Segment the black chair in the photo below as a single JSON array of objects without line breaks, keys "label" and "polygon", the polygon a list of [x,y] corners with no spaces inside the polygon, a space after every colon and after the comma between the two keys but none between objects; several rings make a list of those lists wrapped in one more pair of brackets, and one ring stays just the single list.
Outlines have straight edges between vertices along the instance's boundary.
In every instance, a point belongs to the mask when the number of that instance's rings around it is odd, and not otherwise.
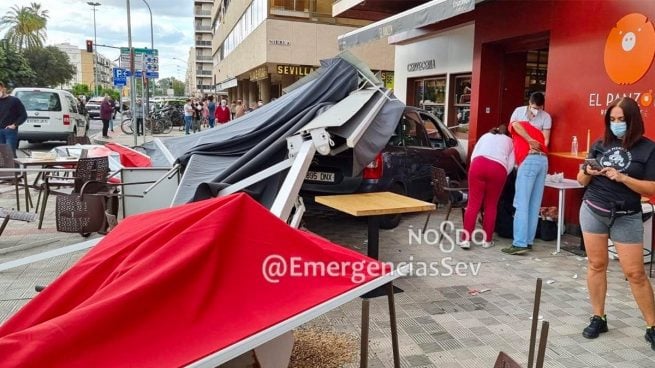
[{"label": "black chair", "polygon": [[[26,208],[28,210],[31,203],[31,197],[29,191],[29,187],[24,185],[26,173],[19,171],[13,172],[0,172],[0,183],[2,183],[14,185],[15,189],[17,210],[20,211],[20,197],[19,186],[23,186],[25,190]],[[14,158],[13,152],[10,146],[6,144],[0,144],[0,168],[7,169],[15,169],[16,165]]]},{"label": "black chair", "polygon": [[41,229],[48,198],[51,193],[67,195],[80,193],[85,183],[92,181],[102,183],[86,190],[88,194],[96,193],[100,191],[106,190],[106,185],[101,184],[106,183],[109,172],[109,165],[107,157],[94,157],[92,158],[80,158],[77,164],[75,174],[71,177],[65,177],[45,175],[42,187],[43,198],[41,204],[38,229]]},{"label": "black chair", "polygon": [[[438,205],[446,206],[446,214],[445,221],[448,221],[452,209],[456,208],[460,208],[462,212],[462,219],[464,216],[464,209],[466,208],[467,204],[468,188],[462,185],[457,181],[448,179],[445,170],[439,167],[432,166],[432,179],[433,197],[432,202]],[[425,231],[431,215],[433,213],[429,212],[424,225],[423,231]],[[461,200],[454,197],[459,194],[463,195]]]},{"label": "black chair", "polygon": [[87,136],[78,136],[73,133],[72,133],[68,135],[67,140],[67,144],[70,145],[75,145],[79,144],[84,145],[90,145],[91,143],[90,138]]}]

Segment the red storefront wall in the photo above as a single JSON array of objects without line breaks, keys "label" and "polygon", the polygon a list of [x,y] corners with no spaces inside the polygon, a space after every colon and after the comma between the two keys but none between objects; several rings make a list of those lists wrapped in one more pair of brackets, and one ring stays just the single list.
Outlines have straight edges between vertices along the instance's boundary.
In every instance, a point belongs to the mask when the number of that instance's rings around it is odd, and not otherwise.
[{"label": "red storefront wall", "polygon": [[[475,41],[473,67],[473,88],[469,152],[479,136],[498,124],[507,122],[514,108],[523,104],[525,69],[525,50],[545,47],[549,48],[546,87],[546,109],[553,117],[550,147],[551,152],[570,152],[572,136],[578,136],[580,151],[587,151],[587,130],[591,131],[591,143],[603,134],[603,114],[608,103],[619,95],[627,95],[638,99],[655,89],[655,66],[650,66],[642,78],[631,84],[615,84],[605,70],[604,55],[608,36],[619,20],[630,13],[640,13],[655,21],[655,1],[630,0],[568,1],[489,1],[476,5],[475,18]],[[575,178],[581,160],[550,157],[549,162],[549,173],[564,172],[565,177]],[[568,191],[565,219],[567,223],[578,223],[577,216],[581,195],[579,191]],[[641,104],[648,137],[655,138],[655,106]],[[648,37],[646,26],[639,29],[625,29],[636,33],[636,45],[642,48],[655,47],[655,38]],[[619,44],[613,55],[626,63],[626,68],[634,68],[635,55],[622,51]],[[547,189],[543,205],[557,205],[556,191]]]}]

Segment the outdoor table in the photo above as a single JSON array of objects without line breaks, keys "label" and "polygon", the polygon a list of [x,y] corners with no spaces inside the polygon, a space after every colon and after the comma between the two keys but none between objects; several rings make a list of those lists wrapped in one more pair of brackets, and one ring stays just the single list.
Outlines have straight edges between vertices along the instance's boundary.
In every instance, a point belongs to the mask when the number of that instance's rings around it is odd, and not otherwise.
[{"label": "outdoor table", "polygon": [[[59,157],[57,158],[40,159],[36,158],[15,158],[14,161],[17,164],[22,168],[25,169],[31,166],[38,166],[44,168],[52,166],[65,165],[76,165],[79,159],[80,158],[74,157]],[[37,188],[36,184],[40,177],[41,173],[39,173],[31,187],[33,188]],[[30,209],[29,206],[28,195],[26,191],[26,210],[28,213]],[[27,189],[29,186],[27,180],[27,175],[24,176],[24,184]]]},{"label": "outdoor table", "polygon": [[[316,202],[356,217],[366,217],[368,222],[368,238],[367,255],[377,260],[379,255],[379,222],[380,216],[404,213],[431,211],[437,207],[432,203],[426,202],[389,192],[320,196],[315,197]],[[367,367],[368,349],[369,312],[369,298],[381,296],[383,290],[379,288],[362,296],[362,323],[360,368]],[[394,298],[394,288],[392,282],[388,282],[386,289],[389,308],[393,355],[394,359],[394,367],[400,367],[399,351]]]},{"label": "outdoor table", "polygon": [[561,237],[563,230],[564,213],[565,199],[565,191],[568,189],[578,189],[585,188],[576,181],[578,180],[568,179],[562,179],[562,182],[546,181],[545,183],[545,187],[549,187],[551,188],[558,189],[558,211],[557,234],[557,245],[556,252],[559,254],[561,245]]}]

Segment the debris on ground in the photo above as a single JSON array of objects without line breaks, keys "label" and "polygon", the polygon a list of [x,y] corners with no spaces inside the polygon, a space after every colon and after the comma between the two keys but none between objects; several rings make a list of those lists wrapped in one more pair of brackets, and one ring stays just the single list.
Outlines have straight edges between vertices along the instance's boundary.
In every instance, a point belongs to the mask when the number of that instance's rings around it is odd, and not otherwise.
[{"label": "debris on ground", "polygon": [[486,288],[482,289],[470,288],[468,290],[468,294],[472,296],[476,296],[482,293],[490,291],[491,289]]},{"label": "debris on ground", "polygon": [[294,345],[290,362],[289,368],[334,368],[341,367],[349,363],[354,363],[357,357],[356,354],[359,350],[358,338],[351,335],[315,327],[309,328],[299,328],[294,331]]},{"label": "debris on ground", "polygon": [[550,279],[552,280],[547,280],[546,283],[549,284],[554,284],[555,282],[555,280],[554,280]]},{"label": "debris on ground", "polygon": [[572,277],[573,279],[577,279],[578,278],[578,274],[574,274]]}]

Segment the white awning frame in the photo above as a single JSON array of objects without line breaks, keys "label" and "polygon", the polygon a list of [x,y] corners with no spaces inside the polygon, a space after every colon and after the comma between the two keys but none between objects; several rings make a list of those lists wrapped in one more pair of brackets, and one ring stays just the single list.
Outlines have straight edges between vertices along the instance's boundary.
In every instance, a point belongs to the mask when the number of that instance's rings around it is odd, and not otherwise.
[{"label": "white awning frame", "polygon": [[442,21],[470,11],[474,10],[476,1],[474,0],[434,0],[429,2],[395,15],[370,24],[345,34],[338,37],[338,45],[340,50],[351,48],[357,45],[387,37],[403,32],[409,31]]}]

